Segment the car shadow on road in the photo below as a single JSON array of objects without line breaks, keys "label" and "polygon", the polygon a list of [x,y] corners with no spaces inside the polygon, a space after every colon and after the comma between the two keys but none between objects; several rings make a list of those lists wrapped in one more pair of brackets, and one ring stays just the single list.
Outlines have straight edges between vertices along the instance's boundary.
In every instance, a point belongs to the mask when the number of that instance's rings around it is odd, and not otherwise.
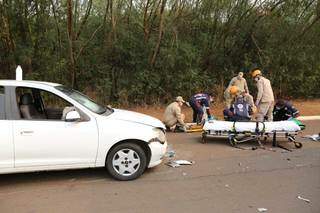
[{"label": "car shadow on road", "polygon": [[27,173],[5,174],[0,175],[0,187],[3,186],[22,184],[30,184],[46,182],[72,181],[76,180],[77,181],[91,181],[99,179],[104,179],[107,181],[114,181],[104,168],[94,168],[92,169],[81,169],[73,170],[53,171],[33,172]]}]

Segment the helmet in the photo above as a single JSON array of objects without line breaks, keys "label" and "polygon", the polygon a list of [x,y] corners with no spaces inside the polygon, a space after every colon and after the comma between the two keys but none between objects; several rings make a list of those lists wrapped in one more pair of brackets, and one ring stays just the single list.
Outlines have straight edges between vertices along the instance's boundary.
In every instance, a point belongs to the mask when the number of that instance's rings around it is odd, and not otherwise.
[{"label": "helmet", "polygon": [[229,90],[230,94],[232,95],[236,95],[238,93],[239,89],[237,86],[231,86]]},{"label": "helmet", "polygon": [[257,75],[261,75],[261,71],[258,69],[256,69],[252,71],[251,74],[254,79]]}]

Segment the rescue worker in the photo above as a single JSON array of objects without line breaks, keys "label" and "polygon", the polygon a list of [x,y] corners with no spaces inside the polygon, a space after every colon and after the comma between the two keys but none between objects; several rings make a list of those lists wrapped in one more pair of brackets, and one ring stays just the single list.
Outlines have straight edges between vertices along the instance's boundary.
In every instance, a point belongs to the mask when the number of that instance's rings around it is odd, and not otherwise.
[{"label": "rescue worker", "polygon": [[223,112],[225,120],[230,121],[249,121],[251,120],[251,116],[253,113],[252,107],[250,105],[244,98],[242,95],[240,95],[236,97],[234,102],[230,108],[226,108]]},{"label": "rescue worker", "polygon": [[173,131],[185,132],[187,127],[184,121],[185,117],[185,115],[181,113],[181,108],[185,102],[181,96],[177,96],[179,97],[176,97],[175,101],[168,105],[164,113],[164,119],[163,121],[168,130]]},{"label": "rescue worker", "polygon": [[273,119],[274,121],[278,121],[287,120],[291,118],[298,118],[296,117],[300,116],[300,112],[288,101],[286,101],[282,99],[281,99],[276,102],[276,103],[273,110]]},{"label": "rescue worker", "polygon": [[255,103],[258,109],[258,113],[256,119],[257,121],[261,121],[262,122],[267,119],[267,121],[273,121],[273,116],[274,100],[274,96],[270,81],[267,78],[263,77],[261,71],[258,69],[254,69],[251,74],[253,78],[256,83],[257,89],[257,95]]},{"label": "rescue worker", "polygon": [[214,117],[211,115],[210,110],[210,103],[213,102],[213,95],[210,93],[197,93],[190,98],[189,103],[193,110],[193,122],[198,124],[202,122],[204,113],[203,108],[205,108],[208,118],[208,120],[212,120]]},{"label": "rescue worker", "polygon": [[241,90],[236,86],[231,86],[226,89],[224,93],[225,105],[228,110],[232,105],[234,102],[236,97],[240,95],[241,95],[248,104],[250,104],[251,108],[255,108],[253,98],[250,94],[242,90]]},{"label": "rescue worker", "polygon": [[242,92],[240,93],[244,92],[248,94],[249,94],[249,91],[246,80],[243,76],[243,72],[239,72],[237,76],[232,78],[228,86],[229,89],[231,86],[235,86],[239,88],[238,89]]}]

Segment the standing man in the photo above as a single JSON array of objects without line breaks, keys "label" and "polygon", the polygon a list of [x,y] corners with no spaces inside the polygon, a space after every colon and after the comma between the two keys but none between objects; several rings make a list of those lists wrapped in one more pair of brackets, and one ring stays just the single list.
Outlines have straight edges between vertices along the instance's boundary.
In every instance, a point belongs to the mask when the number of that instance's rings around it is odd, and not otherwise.
[{"label": "standing man", "polygon": [[270,81],[267,78],[263,77],[261,71],[258,69],[254,69],[251,74],[253,78],[256,83],[257,89],[257,97],[255,103],[258,109],[258,113],[256,118],[258,122],[259,121],[263,122],[267,116],[267,121],[273,121],[273,116],[274,100],[274,96]]},{"label": "standing man", "polygon": [[167,107],[164,113],[164,123],[166,127],[172,131],[176,131],[185,132],[186,130],[186,124],[184,123],[185,115],[181,113],[181,108],[185,102],[181,96],[177,96],[179,97],[176,97],[175,101],[169,105]]},{"label": "standing man", "polygon": [[229,88],[233,86],[239,87],[238,88],[242,94],[244,92],[248,94],[249,94],[249,91],[246,80],[243,76],[243,72],[239,72],[238,75],[232,78],[227,88]]},{"label": "standing man", "polygon": [[190,98],[190,99],[189,103],[193,110],[193,122],[198,124],[201,123],[204,113],[203,107],[205,109],[208,116],[208,120],[212,120],[213,118],[213,117],[210,112],[210,103],[213,102],[213,97],[212,93],[199,93],[194,95]]}]

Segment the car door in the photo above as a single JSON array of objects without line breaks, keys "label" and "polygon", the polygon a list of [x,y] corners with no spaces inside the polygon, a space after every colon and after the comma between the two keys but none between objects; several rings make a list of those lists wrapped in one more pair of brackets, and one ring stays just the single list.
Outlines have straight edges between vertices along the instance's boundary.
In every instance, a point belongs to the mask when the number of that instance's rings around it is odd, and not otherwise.
[{"label": "car door", "polygon": [[14,164],[14,150],[13,146],[12,129],[12,121],[6,119],[6,106],[5,108],[6,101],[6,97],[4,91],[4,87],[0,85],[0,172],[2,168],[3,169],[8,169],[13,168]]},{"label": "car door", "polygon": [[[95,162],[98,145],[98,132],[96,122],[93,117],[80,121],[68,122],[55,118],[46,117],[45,119],[24,119],[23,117],[19,120],[14,121],[15,160],[15,167],[19,167],[40,166],[48,166],[57,168],[82,167],[93,166]],[[69,103],[60,97],[50,92],[41,89],[41,95],[44,103],[43,107],[48,109],[57,106],[56,100],[62,101],[59,104],[62,111],[65,106],[70,106]],[[20,94],[19,90],[20,88],[16,88],[16,94]],[[33,93],[37,90],[33,87],[32,92]],[[54,97],[55,101],[51,101]]]}]

